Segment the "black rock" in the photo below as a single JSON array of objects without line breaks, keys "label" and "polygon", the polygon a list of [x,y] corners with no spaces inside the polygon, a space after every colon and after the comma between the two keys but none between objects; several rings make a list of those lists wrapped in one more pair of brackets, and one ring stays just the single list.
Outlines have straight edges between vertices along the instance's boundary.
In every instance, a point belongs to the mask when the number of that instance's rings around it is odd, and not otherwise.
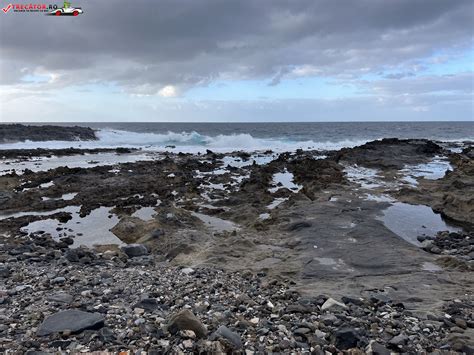
[{"label": "black rock", "polygon": [[60,241],[68,245],[70,245],[74,244],[74,240],[70,237],[63,237],[65,238],[61,238]]},{"label": "black rock", "polygon": [[67,310],[65,311],[61,311],[46,318],[37,330],[37,336],[44,336],[65,331],[70,331],[73,333],[78,333],[86,329],[100,329],[104,324],[105,319],[103,315],[95,313],[90,313],[77,310]]},{"label": "black rock", "polygon": [[417,236],[417,240],[421,243],[427,239],[426,236],[422,235],[418,235],[420,236]]},{"label": "black rock", "polygon": [[358,331],[353,328],[348,327],[344,327],[339,329],[334,332],[332,336],[332,340],[336,347],[341,350],[344,350],[352,348],[357,347],[360,341],[361,341],[361,337]]},{"label": "black rock", "polygon": [[97,138],[93,129],[88,127],[70,126],[56,126],[50,125],[34,126],[18,124],[2,124],[0,127],[0,142],[12,142],[29,140],[34,141],[44,141],[57,140],[64,141],[87,140],[96,140]]},{"label": "black rock", "polygon": [[151,298],[147,298],[140,301],[133,306],[133,308],[141,308],[147,311],[149,311],[151,312],[155,310],[160,308],[160,304],[157,299]]},{"label": "black rock", "polygon": [[50,347],[54,348],[58,348],[61,347],[63,349],[70,345],[72,341],[70,340],[56,340],[50,343]]},{"label": "black rock", "polygon": [[0,267],[0,277],[5,278],[9,277],[11,273],[8,267],[3,265],[1,266]]},{"label": "black rock", "polygon": [[408,340],[408,338],[407,336],[403,334],[399,334],[391,339],[388,343],[391,347],[393,347],[397,348],[406,344]]},{"label": "black rock", "polygon": [[370,297],[371,302],[375,304],[384,304],[391,303],[392,301],[390,297],[386,295],[378,293],[374,293],[376,294],[372,294]]},{"label": "black rock", "polygon": [[68,261],[73,262],[78,262],[79,260],[79,256],[77,250],[73,249],[68,249],[64,255],[64,256]]},{"label": "black rock", "polygon": [[243,345],[240,336],[236,333],[230,330],[230,329],[223,325],[221,325],[215,332],[211,337],[211,339],[221,339],[223,338],[226,342],[230,344],[233,349],[238,350],[236,349],[241,349]]},{"label": "black rock", "polygon": [[390,355],[391,353],[391,351],[384,346],[376,342],[375,342],[371,344],[372,355]]},{"label": "black rock", "polygon": [[148,250],[146,246],[142,244],[130,244],[121,247],[122,251],[129,257],[131,258],[136,257],[143,256],[148,254]]}]

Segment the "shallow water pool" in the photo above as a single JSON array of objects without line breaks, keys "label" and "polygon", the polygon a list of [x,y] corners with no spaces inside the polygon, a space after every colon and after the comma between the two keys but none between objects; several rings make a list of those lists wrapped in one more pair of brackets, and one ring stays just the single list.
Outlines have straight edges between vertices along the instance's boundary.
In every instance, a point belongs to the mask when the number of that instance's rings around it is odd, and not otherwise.
[{"label": "shallow water pool", "polygon": [[430,207],[422,205],[413,205],[401,202],[397,202],[383,211],[383,215],[379,219],[384,223],[386,227],[399,236],[410,243],[420,247],[421,243],[417,240],[417,236],[423,235],[430,236],[434,236],[440,231],[447,231],[454,232],[459,231],[462,229],[448,224],[442,219],[441,215],[434,213]]}]

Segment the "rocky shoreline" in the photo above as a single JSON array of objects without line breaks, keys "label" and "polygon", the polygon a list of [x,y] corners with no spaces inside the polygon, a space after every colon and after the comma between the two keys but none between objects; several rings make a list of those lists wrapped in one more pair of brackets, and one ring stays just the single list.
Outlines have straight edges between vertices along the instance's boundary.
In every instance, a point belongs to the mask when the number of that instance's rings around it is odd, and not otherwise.
[{"label": "rocky shoreline", "polygon": [[442,349],[469,353],[472,349],[466,343],[474,325],[471,312],[474,304],[468,297],[446,302],[441,315],[430,314],[424,319],[405,308],[404,304],[389,297],[379,290],[372,290],[370,297],[344,297],[339,302],[326,295],[306,297],[295,290],[292,280],[267,279],[265,272],[255,274],[246,270],[239,272],[227,272],[214,268],[184,268],[165,265],[148,252],[134,253],[130,249],[100,252],[87,249],[68,249],[66,243],[57,243],[46,237],[31,239],[26,236],[13,242],[2,239],[2,266],[0,270],[6,289],[0,293],[2,308],[1,345],[4,351],[23,353],[34,351],[65,351],[69,352],[139,350],[153,354],[187,352],[210,353],[241,352],[290,352],[335,353],[352,349],[360,349],[359,353],[388,354],[392,351],[414,353]]},{"label": "rocky shoreline", "polygon": [[[247,152],[192,154],[161,152],[144,156],[124,150],[5,151],[4,159],[22,159],[25,165],[15,165],[0,176],[1,317],[0,346],[4,352],[57,351],[66,352],[140,350],[152,353],[217,353],[221,352],[254,353],[375,353],[472,353],[474,329],[472,272],[474,263],[472,146],[467,142],[461,151],[448,149],[445,144],[424,140],[385,139],[337,151]],[[61,166],[82,153],[99,162],[102,154],[130,158],[130,162],[71,167]]]},{"label": "rocky shoreline", "polygon": [[70,141],[85,140],[83,141],[97,140],[94,130],[88,127],[76,126],[33,125],[13,124],[0,124],[0,143],[23,142],[27,140],[32,141]]}]

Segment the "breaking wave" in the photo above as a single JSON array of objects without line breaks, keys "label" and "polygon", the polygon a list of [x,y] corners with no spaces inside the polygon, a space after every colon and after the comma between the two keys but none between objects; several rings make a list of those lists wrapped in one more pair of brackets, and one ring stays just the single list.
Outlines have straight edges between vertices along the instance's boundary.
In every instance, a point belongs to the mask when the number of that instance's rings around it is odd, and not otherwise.
[{"label": "breaking wave", "polygon": [[293,151],[297,149],[304,149],[331,150],[365,144],[369,140],[351,140],[316,142],[311,140],[299,141],[282,138],[256,138],[249,134],[218,135],[214,136],[203,135],[197,132],[169,132],[161,134],[157,133],[142,133],[118,130],[103,129],[97,131],[98,141],[56,141],[34,142],[30,141],[4,144],[0,144],[0,149],[26,149],[43,148],[56,149],[72,147],[81,148],[109,148],[116,147],[141,148],[145,150],[183,152],[202,152],[208,149],[218,152],[227,152],[239,150],[252,151],[272,150],[277,151]]}]

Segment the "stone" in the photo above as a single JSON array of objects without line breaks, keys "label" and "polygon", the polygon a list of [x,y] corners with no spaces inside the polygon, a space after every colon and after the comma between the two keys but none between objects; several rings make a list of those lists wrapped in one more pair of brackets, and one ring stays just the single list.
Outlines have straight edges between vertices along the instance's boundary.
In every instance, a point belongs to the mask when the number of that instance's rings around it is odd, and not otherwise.
[{"label": "stone", "polygon": [[64,255],[64,256],[68,261],[73,262],[77,262],[79,261],[79,257],[78,252],[74,249],[68,249]]},{"label": "stone", "polygon": [[57,277],[51,280],[52,285],[53,284],[61,284],[65,283],[66,279],[63,277]]},{"label": "stone", "polygon": [[78,333],[87,329],[100,329],[104,324],[105,317],[102,314],[85,312],[78,310],[67,310],[65,311],[61,311],[46,318],[39,327],[37,331],[37,336],[44,336],[56,333],[60,333],[65,331],[69,331],[72,333]]},{"label": "stone", "polygon": [[131,258],[136,257],[143,256],[148,254],[148,250],[146,246],[142,244],[127,244],[129,245],[122,246],[121,249],[127,256]]},{"label": "stone", "polygon": [[407,336],[403,334],[399,334],[391,339],[388,343],[390,345],[396,347],[402,346],[407,343],[408,339],[408,337]]},{"label": "stone", "polygon": [[353,304],[359,306],[363,306],[364,304],[364,300],[360,298],[356,298],[345,296],[344,296],[340,299],[346,304]]},{"label": "stone", "polygon": [[152,312],[155,310],[160,308],[160,304],[157,299],[151,298],[147,298],[142,300],[141,300],[132,307],[134,308],[138,308],[142,309],[146,311]]},{"label": "stone", "polygon": [[11,273],[8,267],[3,265],[0,265],[0,277],[5,278],[9,277]]},{"label": "stone", "polygon": [[136,307],[135,309],[134,307],[134,312],[136,315],[140,315],[144,314],[145,310],[142,308],[140,308]]},{"label": "stone", "polygon": [[183,338],[195,339],[196,337],[196,335],[194,331],[190,330],[183,330],[185,331],[181,331],[180,334]]},{"label": "stone", "polygon": [[74,240],[70,237],[63,237],[65,238],[61,238],[60,241],[68,245],[70,245],[74,244]]},{"label": "stone", "polygon": [[457,326],[463,329],[467,329],[467,322],[464,320],[459,318],[455,318],[454,321]]},{"label": "stone", "polygon": [[426,236],[422,235],[418,235],[420,236],[417,236],[417,240],[421,243],[427,239]]},{"label": "stone", "polygon": [[184,347],[188,349],[192,348],[193,346],[193,341],[189,339],[185,340],[183,342]]},{"label": "stone", "polygon": [[315,332],[316,337],[322,339],[324,339],[326,336],[328,334],[318,329],[316,329]]},{"label": "stone", "polygon": [[384,346],[379,343],[375,342],[376,341],[371,341],[369,345],[367,346],[366,351],[367,353],[375,355],[390,355],[391,353],[391,351]]},{"label": "stone", "polygon": [[311,313],[313,310],[313,308],[299,304],[292,304],[286,307],[286,312],[291,313]]},{"label": "stone", "polygon": [[341,350],[345,350],[357,347],[359,342],[361,338],[358,332],[353,328],[347,327],[343,327],[335,331],[332,336],[332,339],[336,347]]},{"label": "stone", "polygon": [[114,342],[116,338],[114,333],[112,329],[106,327],[102,327],[98,332],[98,335],[100,340],[105,343],[109,343]]},{"label": "stone", "polygon": [[250,323],[255,326],[258,325],[259,321],[260,321],[259,318],[255,317],[251,319],[250,318]]},{"label": "stone", "polygon": [[325,311],[334,307],[348,308],[347,307],[346,305],[331,298],[328,298],[321,307],[321,310]]},{"label": "stone", "polygon": [[305,336],[304,335],[311,332],[311,330],[307,328],[298,328],[293,331],[293,334],[297,335],[301,335]]},{"label": "stone", "polygon": [[391,298],[389,296],[379,293],[375,293],[370,296],[370,298],[371,302],[375,304],[386,304],[392,302]]},{"label": "stone", "polygon": [[217,339],[225,339],[226,343],[229,343],[234,350],[241,349],[243,345],[240,336],[236,333],[230,330],[230,329],[223,325],[221,325],[215,332],[212,336],[212,338]]},{"label": "stone", "polygon": [[62,292],[58,292],[60,293],[57,293],[47,296],[47,300],[53,302],[70,304],[73,300],[73,296],[67,293]]},{"label": "stone", "polygon": [[184,268],[180,270],[180,272],[186,275],[190,275],[196,272],[195,271],[195,270],[191,268],[187,267],[188,268]]},{"label": "stone", "polygon": [[181,330],[193,330],[198,338],[204,338],[207,334],[207,329],[197,317],[189,310],[185,309],[177,313],[171,317],[168,323],[167,328],[170,333],[175,334]]}]

